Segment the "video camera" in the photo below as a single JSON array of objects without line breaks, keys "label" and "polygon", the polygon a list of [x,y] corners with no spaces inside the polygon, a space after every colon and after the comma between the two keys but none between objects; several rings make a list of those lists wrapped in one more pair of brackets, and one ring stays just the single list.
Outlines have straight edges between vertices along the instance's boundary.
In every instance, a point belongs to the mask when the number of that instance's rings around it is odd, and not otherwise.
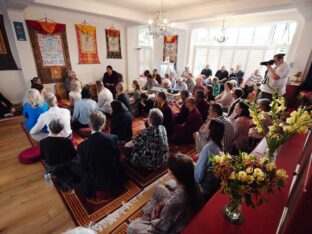
[{"label": "video camera", "polygon": [[260,65],[265,65],[263,66],[269,65],[273,65],[274,64],[274,60],[268,60],[270,61],[265,61],[260,63]]}]

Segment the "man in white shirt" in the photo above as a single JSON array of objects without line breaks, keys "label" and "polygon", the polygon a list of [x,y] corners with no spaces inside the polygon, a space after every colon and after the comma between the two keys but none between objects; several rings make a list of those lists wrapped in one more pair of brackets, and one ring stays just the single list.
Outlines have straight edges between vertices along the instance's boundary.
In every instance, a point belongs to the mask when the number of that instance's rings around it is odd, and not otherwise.
[{"label": "man in white shirt", "polygon": [[280,95],[284,95],[286,92],[286,86],[288,78],[288,74],[290,70],[290,66],[285,62],[284,63],[284,58],[285,54],[276,54],[274,57],[274,62],[275,66],[273,69],[270,64],[266,65],[267,67],[267,73],[263,83],[260,87],[261,92],[260,94],[260,98],[267,98],[271,100],[272,100],[272,95],[276,92]]},{"label": "man in white shirt", "polygon": [[53,119],[58,119],[63,123],[64,127],[64,129],[60,132],[58,136],[61,137],[70,137],[72,133],[70,122],[71,118],[70,111],[66,109],[57,107],[57,100],[54,94],[48,93],[45,98],[46,103],[49,107],[48,111],[40,115],[35,126],[30,130],[31,137],[36,141],[40,142],[39,141],[47,137],[50,133],[49,127],[48,128],[49,134],[41,132],[41,129],[45,126],[49,126],[50,123]]}]

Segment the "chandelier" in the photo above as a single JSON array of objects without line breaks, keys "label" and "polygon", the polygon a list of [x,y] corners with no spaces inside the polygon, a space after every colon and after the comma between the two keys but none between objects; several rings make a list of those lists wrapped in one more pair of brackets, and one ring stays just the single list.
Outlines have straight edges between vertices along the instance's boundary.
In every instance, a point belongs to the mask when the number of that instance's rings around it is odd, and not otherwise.
[{"label": "chandelier", "polygon": [[165,36],[173,34],[172,30],[169,25],[168,18],[167,20],[166,14],[163,10],[163,1],[161,0],[161,5],[160,9],[156,14],[154,18],[155,19],[150,19],[148,22],[149,28],[148,26],[149,34],[153,37],[151,38],[155,39],[161,36]]},{"label": "chandelier", "polygon": [[223,17],[223,21],[221,30],[218,36],[215,37],[215,40],[220,43],[221,43],[225,42],[228,38],[225,33],[225,27],[224,29],[225,20]]}]

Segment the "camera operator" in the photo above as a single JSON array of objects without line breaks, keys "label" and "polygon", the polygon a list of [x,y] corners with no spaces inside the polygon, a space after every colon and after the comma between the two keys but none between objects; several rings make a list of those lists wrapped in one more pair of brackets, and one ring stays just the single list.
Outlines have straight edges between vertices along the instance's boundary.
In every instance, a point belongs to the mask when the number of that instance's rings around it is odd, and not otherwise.
[{"label": "camera operator", "polygon": [[[267,98],[271,100],[272,100],[272,95],[277,91],[279,95],[283,95],[287,92],[286,91],[287,76],[290,70],[290,66],[285,62],[284,63],[284,58],[285,54],[277,54],[275,55],[274,56],[274,60],[266,62],[261,63],[261,65],[263,65],[267,66],[267,70],[265,79],[260,87],[261,92],[259,98]],[[274,68],[272,65],[275,64]]]}]

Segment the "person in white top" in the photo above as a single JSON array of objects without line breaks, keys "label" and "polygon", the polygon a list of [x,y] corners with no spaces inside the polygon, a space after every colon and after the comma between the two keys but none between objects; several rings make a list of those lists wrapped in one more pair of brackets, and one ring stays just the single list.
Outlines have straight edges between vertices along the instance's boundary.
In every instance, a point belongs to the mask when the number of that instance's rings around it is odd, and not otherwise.
[{"label": "person in white top", "polygon": [[71,87],[71,91],[69,92],[70,106],[74,106],[74,105],[77,101],[81,100],[81,84],[79,80],[74,80],[73,82],[72,80]]},{"label": "person in white top", "polygon": [[267,73],[262,85],[260,87],[261,92],[260,94],[260,98],[267,98],[271,100],[272,100],[272,95],[276,92],[280,95],[284,95],[286,92],[286,86],[288,78],[288,74],[290,71],[290,67],[285,61],[284,63],[284,58],[285,54],[277,54],[275,55],[274,56],[274,64],[275,64],[274,68],[269,64],[265,65],[267,66]]},{"label": "person in white top", "polygon": [[110,90],[105,87],[104,86],[102,82],[103,81],[96,81],[96,85],[98,94],[98,109],[104,113],[105,114],[112,114],[111,103],[113,100],[113,95]]},{"label": "person in white top", "polygon": [[[57,100],[54,94],[50,93],[47,93],[45,99],[46,102],[49,107],[48,111],[40,115],[35,126],[30,130],[31,137],[36,141],[40,142],[39,141],[49,136],[50,132],[49,127],[48,127],[50,123],[53,119],[58,119],[63,123],[64,127],[64,128],[59,134],[60,137],[64,137],[68,138],[71,137],[72,132],[70,123],[71,117],[70,112],[68,109],[60,108],[57,106]],[[41,130],[45,125],[46,127],[47,125],[49,134],[41,132]]]}]

